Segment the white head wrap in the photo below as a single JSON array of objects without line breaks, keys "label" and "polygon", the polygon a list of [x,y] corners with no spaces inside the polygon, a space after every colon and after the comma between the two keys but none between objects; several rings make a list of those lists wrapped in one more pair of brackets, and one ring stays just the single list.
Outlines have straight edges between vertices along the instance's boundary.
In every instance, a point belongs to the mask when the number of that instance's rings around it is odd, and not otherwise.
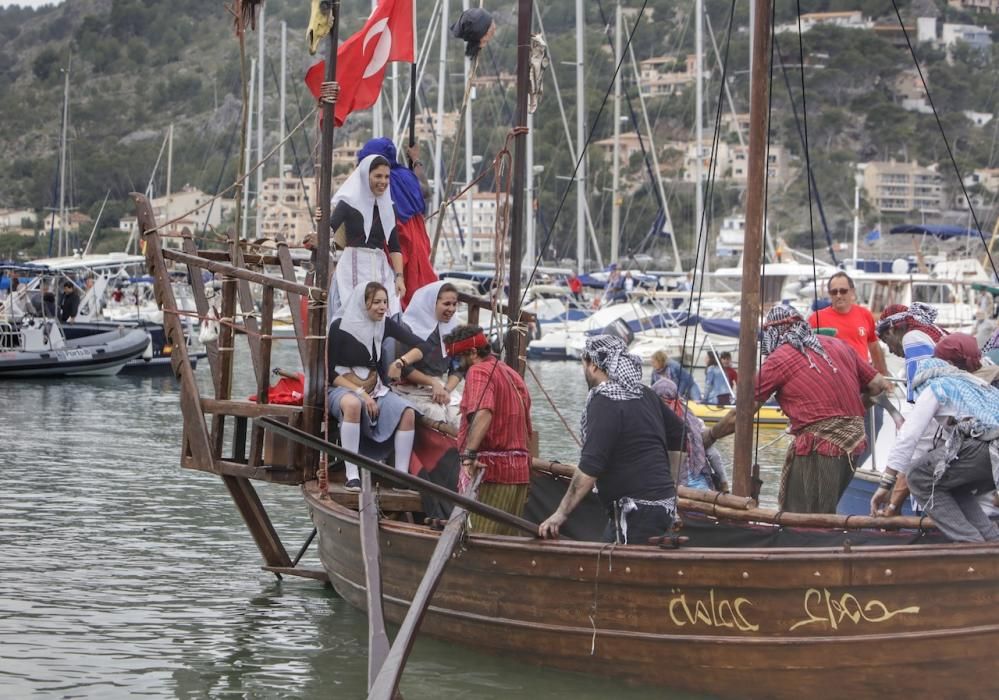
[{"label": "white head wrap", "polygon": [[354,288],[343,307],[343,315],[340,321],[340,329],[348,333],[356,339],[367,349],[371,352],[376,362],[380,357],[385,327],[384,317],[381,321],[375,321],[370,318],[364,297],[367,282],[362,282]]},{"label": "white head wrap", "polygon": [[362,159],[357,167],[333,196],[331,202],[331,211],[342,200],[362,214],[364,225],[365,240],[369,239],[372,226],[374,209],[377,205],[380,220],[386,240],[395,225],[395,218],[391,195],[390,185],[381,196],[376,197],[370,187],[369,176],[372,163],[375,159],[384,157],[373,154]]},{"label": "white head wrap", "polygon": [[441,288],[448,283],[444,281],[438,281],[426,285],[418,289],[413,295],[403,315],[402,320],[414,334],[424,340],[428,339],[435,329],[439,329],[439,336],[441,344],[442,356],[447,356],[443,338],[456,328],[460,323],[456,313],[448,322],[437,321],[436,312],[436,307]]}]

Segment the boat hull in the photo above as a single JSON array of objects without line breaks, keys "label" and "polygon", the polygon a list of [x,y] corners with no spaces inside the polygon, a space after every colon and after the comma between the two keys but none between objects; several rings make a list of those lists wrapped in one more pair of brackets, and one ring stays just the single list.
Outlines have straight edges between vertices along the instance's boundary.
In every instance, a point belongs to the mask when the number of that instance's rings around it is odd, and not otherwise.
[{"label": "boat hull", "polygon": [[[709,425],[720,422],[735,406],[719,406],[706,404],[691,400],[687,404],[689,409],[700,419]],[[755,416],[754,423],[758,425],[784,429],[788,424],[787,416],[776,406],[763,405]]]},{"label": "boat hull", "polygon": [[144,330],[134,329],[129,331],[122,330],[98,334],[67,342],[66,348],[52,350],[0,352],[0,379],[39,378],[73,376],[114,376],[130,361],[140,357],[148,344],[148,337]]},{"label": "boat hull", "polygon": [[[999,641],[999,547],[941,545],[805,549],[686,549],[666,551],[648,547],[609,548],[598,543],[544,542],[507,537],[472,536],[448,566],[421,628],[427,635],[535,664],[731,698],[874,697],[931,691],[942,697],[996,697],[999,681],[983,671],[992,667],[991,650]],[[360,610],[366,605],[357,513],[330,500],[320,501],[312,484],[304,492],[319,534],[319,553],[336,591]],[[401,622],[439,537],[427,528],[383,520],[380,531],[385,618]]]}]

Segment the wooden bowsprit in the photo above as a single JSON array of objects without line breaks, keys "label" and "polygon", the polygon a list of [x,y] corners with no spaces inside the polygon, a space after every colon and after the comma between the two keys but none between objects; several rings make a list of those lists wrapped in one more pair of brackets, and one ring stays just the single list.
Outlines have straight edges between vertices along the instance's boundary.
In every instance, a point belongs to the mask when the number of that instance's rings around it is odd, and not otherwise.
[{"label": "wooden bowsprit", "polygon": [[[406,615],[382,667],[369,691],[368,700],[391,700],[395,697],[400,679],[420,625],[455,548],[460,541],[467,521],[468,511],[460,506],[456,506],[440,536],[423,578],[412,600]],[[485,471],[481,469],[476,472],[468,489],[464,495],[473,499]]]}]

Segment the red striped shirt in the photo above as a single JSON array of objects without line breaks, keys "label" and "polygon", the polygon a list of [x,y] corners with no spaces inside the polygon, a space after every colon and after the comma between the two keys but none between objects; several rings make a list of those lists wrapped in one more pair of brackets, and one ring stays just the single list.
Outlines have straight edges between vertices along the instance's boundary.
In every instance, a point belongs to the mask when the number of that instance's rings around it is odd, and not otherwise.
[{"label": "red striped shirt", "polygon": [[[756,380],[756,401],[764,401],[775,393],[782,410],[788,417],[792,434],[797,434],[806,426],[828,418],[852,416],[861,417],[866,413],[860,395],[862,389],[878,374],[869,363],[861,361],[848,343],[834,338],[819,335],[819,341],[827,352],[838,371],[834,372],[825,359],[807,348],[808,358],[789,344],[778,347],[763,363]],[[821,440],[811,440],[807,438],[796,442],[796,454],[803,454],[814,451],[834,456],[843,453],[833,445],[831,454]],[[809,366],[809,358],[818,369]]]},{"label": "red striped shirt", "polygon": [[531,399],[527,387],[520,375],[507,365],[491,356],[469,368],[465,377],[465,387],[460,406],[462,416],[458,439],[459,446],[464,450],[473,413],[479,410],[489,410],[492,415],[491,423],[481,443],[477,446],[479,462],[486,465],[485,482],[508,484],[529,483],[531,458],[529,448]]}]

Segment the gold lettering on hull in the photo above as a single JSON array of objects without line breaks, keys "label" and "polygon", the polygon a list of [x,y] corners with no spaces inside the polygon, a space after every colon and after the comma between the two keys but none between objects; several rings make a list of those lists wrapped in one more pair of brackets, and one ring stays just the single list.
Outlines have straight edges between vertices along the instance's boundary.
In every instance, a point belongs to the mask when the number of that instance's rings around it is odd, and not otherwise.
[{"label": "gold lettering on hull", "polygon": [[674,590],[668,606],[669,617],[675,626],[682,627],[689,625],[701,625],[709,627],[735,629],[744,632],[754,632],[759,630],[759,626],[748,621],[746,616],[747,608],[751,608],[752,604],[748,599],[741,597],[732,599],[716,597],[715,591],[711,588],[707,600],[701,599],[688,600],[686,594]]},{"label": "gold lettering on hull", "polygon": [[835,631],[845,622],[856,624],[861,622],[882,623],[902,614],[919,614],[920,606],[913,606],[891,610],[881,600],[871,600],[863,604],[852,593],[833,594],[827,589],[818,590],[813,588],[806,591],[804,599],[804,607],[806,618],[791,626],[789,631],[793,631],[797,628],[818,623],[827,624]]},{"label": "gold lettering on hull", "polygon": [[[837,594],[825,589],[810,588],[805,591],[803,605],[806,617],[792,625],[788,631],[815,624],[827,625],[834,631],[846,624],[882,623],[901,615],[914,615],[920,613],[920,606],[911,606],[892,610],[882,600],[872,599],[864,603],[854,594],[847,592]],[[742,632],[757,632],[761,627],[748,619],[754,604],[746,597],[727,597],[717,594],[713,588],[709,590],[706,597],[689,596],[680,589],[672,589],[668,604],[668,616],[675,627],[695,626],[719,629],[730,629]]]}]

